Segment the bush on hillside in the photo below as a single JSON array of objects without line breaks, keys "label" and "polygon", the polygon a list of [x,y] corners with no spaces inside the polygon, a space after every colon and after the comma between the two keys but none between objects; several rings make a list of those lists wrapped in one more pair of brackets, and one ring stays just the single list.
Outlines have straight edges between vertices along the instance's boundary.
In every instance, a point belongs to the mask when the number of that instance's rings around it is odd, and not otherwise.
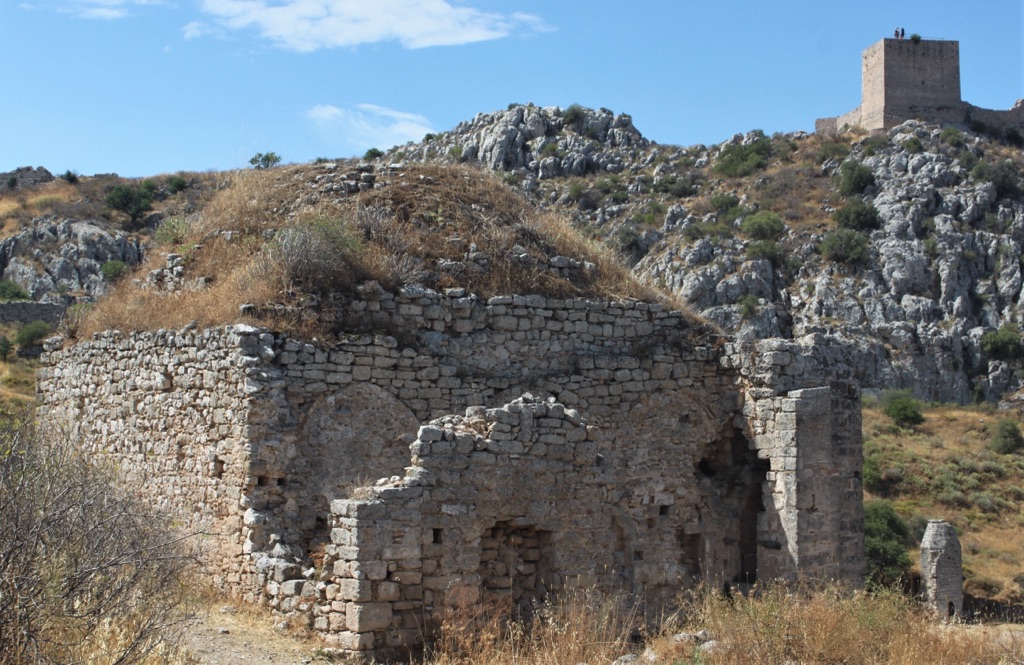
[{"label": "bush on hillside", "polygon": [[105,196],[104,201],[109,207],[129,215],[132,224],[136,223],[143,214],[151,209],[153,198],[152,193],[146,187],[126,185],[117,185]]},{"label": "bush on hillside", "polygon": [[137,497],[116,487],[108,473],[66,437],[41,433],[5,414],[0,421],[0,649],[4,662],[29,663],[137,663],[147,661],[162,644],[173,643],[185,618],[180,582],[193,560],[166,520],[140,507]]},{"label": "bush on hillside", "polygon": [[766,210],[762,210],[746,217],[741,224],[741,231],[752,239],[764,241],[777,240],[781,237],[785,230],[785,226],[780,216],[776,213]]},{"label": "bush on hillside", "polygon": [[862,233],[849,229],[840,228],[826,234],[820,246],[820,252],[827,259],[837,263],[855,266],[867,262],[869,255],[869,241]]},{"label": "bush on hillside", "polygon": [[370,161],[378,159],[384,155],[385,153],[381,150],[377,148],[370,148],[363,154],[363,160]]},{"label": "bush on hillside", "polygon": [[265,153],[259,152],[249,159],[249,164],[258,170],[265,170],[273,167],[277,165],[281,162],[281,157],[274,152],[269,152]]},{"label": "bush on hillside", "polygon": [[189,184],[188,180],[184,177],[180,175],[173,175],[168,178],[167,184],[168,190],[170,194],[176,194],[188,188]]},{"label": "bush on hillside", "polygon": [[1017,196],[1021,190],[1021,174],[1019,166],[1011,160],[1007,159],[998,162],[980,161],[971,170],[971,179],[977,182],[991,182],[995,185],[998,198]]},{"label": "bush on hillside", "polygon": [[578,104],[571,104],[564,112],[562,116],[565,125],[568,126],[577,127],[586,119],[586,109]]},{"label": "bush on hillside", "polygon": [[916,154],[924,151],[924,146],[921,140],[915,136],[911,136],[902,143],[901,146],[904,150],[911,154]]},{"label": "bush on hillside", "polygon": [[715,172],[728,177],[745,177],[767,166],[769,157],[772,153],[772,141],[761,133],[758,137],[746,144],[734,143],[725,146],[718,155],[713,168]]},{"label": "bush on hillside", "polygon": [[877,589],[892,587],[908,579],[911,563],[907,550],[910,534],[908,527],[896,512],[891,503],[885,500],[875,500],[864,503],[864,514],[865,580],[868,588]]},{"label": "bush on hillside", "polygon": [[862,232],[877,229],[881,226],[881,220],[878,211],[873,205],[866,203],[859,198],[853,198],[840,208],[836,210],[833,216],[840,227]]},{"label": "bush on hillside", "polygon": [[840,167],[837,188],[838,192],[844,196],[851,196],[858,195],[864,192],[867,188],[875,183],[875,178],[870,168],[858,162],[851,160],[846,160]]},{"label": "bush on hillside", "polygon": [[51,327],[48,323],[38,320],[26,324],[19,330],[15,338],[15,343],[22,348],[36,346],[44,340],[51,331]]},{"label": "bush on hillside", "polygon": [[775,267],[779,267],[782,263],[782,253],[777,243],[773,241],[755,241],[748,244],[746,248],[746,256],[748,260],[767,260]]},{"label": "bush on hillside", "polygon": [[1001,360],[1012,360],[1020,358],[1024,353],[1020,332],[1016,325],[1008,323],[993,331],[988,331],[982,335],[980,343],[983,352],[989,357]]},{"label": "bush on hillside", "polygon": [[0,280],[0,301],[5,302],[15,300],[29,300],[31,297],[20,285],[8,279]]},{"label": "bush on hillside", "polygon": [[123,262],[119,260],[108,260],[101,267],[101,272],[105,280],[109,282],[115,282],[123,276],[128,270],[128,266]]},{"label": "bush on hillside", "polygon": [[883,412],[898,426],[902,428],[915,426],[925,422],[920,402],[914,398],[908,389],[885,391],[882,396],[882,404]]},{"label": "bush on hillside", "polygon": [[13,348],[11,341],[4,335],[0,335],[0,360],[6,362]]},{"label": "bush on hillside", "polygon": [[1011,454],[1020,451],[1024,446],[1024,436],[1021,434],[1018,423],[1013,419],[1005,418],[998,421],[990,443],[990,448],[995,452],[1001,454]]}]

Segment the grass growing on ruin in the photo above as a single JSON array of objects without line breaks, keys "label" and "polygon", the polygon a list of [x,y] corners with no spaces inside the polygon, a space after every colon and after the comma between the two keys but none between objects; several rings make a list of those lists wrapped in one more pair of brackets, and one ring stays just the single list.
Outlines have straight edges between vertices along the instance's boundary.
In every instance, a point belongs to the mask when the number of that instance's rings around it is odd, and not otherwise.
[{"label": "grass growing on ruin", "polygon": [[[965,590],[974,596],[1011,604],[1024,604],[1024,564],[1019,560],[1020,532],[1024,522],[1024,454],[998,454],[990,448],[1000,421],[1013,416],[1012,412],[995,411],[991,406],[968,407],[954,405],[924,406],[924,422],[912,428],[898,428],[874,400],[867,400],[862,412],[865,449],[864,483],[867,496],[889,500],[910,528],[912,539],[919,543],[928,519],[944,519],[955,525],[962,545],[965,570]],[[910,560],[917,565],[918,553],[913,549]]]},{"label": "grass growing on ruin", "polygon": [[[158,245],[135,274],[136,280],[123,280],[116,293],[100,302],[82,325],[83,334],[106,329],[137,330],[177,328],[195,320],[201,327],[250,320],[305,336],[324,335],[309,304],[350,296],[355,286],[372,280],[390,291],[415,282],[436,289],[461,287],[480,296],[538,293],[551,296],[660,299],[662,294],[637,282],[610,251],[584,238],[559,216],[539,210],[493,175],[461,167],[416,166],[379,177],[385,186],[341,199],[309,192],[320,170],[315,165],[237,172],[199,215],[169,219],[170,231],[157,230]],[[143,286],[138,280],[163,265],[170,251],[184,256],[187,287],[171,294]],[[533,264],[563,255],[592,265],[566,278]],[[248,302],[260,306],[260,321],[240,315],[240,307]]]},{"label": "grass growing on ruin", "polygon": [[729,600],[716,591],[705,589],[692,594],[679,612],[660,621],[649,621],[632,611],[625,595],[607,600],[587,593],[569,594],[558,601],[547,603],[530,622],[506,621],[500,604],[482,604],[450,612],[424,662],[433,665],[519,665],[609,663],[626,654],[636,654],[637,662],[718,665],[761,663],[768,665],[787,662],[864,664],[975,663],[1014,662],[1024,654],[1024,643],[1019,634],[1004,635],[979,627],[941,625],[922,607],[894,590],[869,594],[830,588],[811,591],[775,586],[748,598],[737,596]]}]

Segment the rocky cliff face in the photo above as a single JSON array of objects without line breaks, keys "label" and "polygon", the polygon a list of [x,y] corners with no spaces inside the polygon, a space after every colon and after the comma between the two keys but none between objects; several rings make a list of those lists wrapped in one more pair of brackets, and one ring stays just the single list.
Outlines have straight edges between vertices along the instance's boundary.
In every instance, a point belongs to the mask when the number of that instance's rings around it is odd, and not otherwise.
[{"label": "rocky cliff face", "polygon": [[[628,117],[605,111],[527,107],[481,116],[444,135],[391,152],[391,159],[480,161],[533,194],[541,204],[567,210],[584,230],[617,246],[634,262],[637,275],[674,293],[708,319],[743,338],[792,337],[827,348],[835,364],[851,371],[868,389],[911,388],[919,397],[945,401],[994,400],[1019,385],[1012,362],[986,353],[981,342],[984,334],[1019,322],[1022,297],[1021,247],[1024,242],[1024,202],[1020,195],[1021,149],[975,133],[909,121],[880,137],[816,137],[801,133],[770,138],[754,131],[713,147],[676,148],[656,145],[641,136]],[[821,244],[836,224],[831,215],[844,201],[832,184],[842,160],[865,165],[875,181],[856,197],[876,208],[881,227],[867,233],[866,258],[855,265],[824,258]],[[716,166],[737,146],[750,146],[760,141],[772,145],[765,163],[745,177],[723,176]],[[778,209],[786,224],[780,237],[768,244],[745,234],[744,220],[756,211]],[[788,188],[805,197],[803,212],[764,194]],[[806,157],[829,144],[845,144],[849,154],[822,158],[820,166]],[[732,214],[707,204],[716,197],[735,197]],[[807,184],[794,174],[814,172]]]},{"label": "rocky cliff face", "polygon": [[132,266],[140,261],[144,249],[139,240],[117,231],[108,231],[95,221],[63,219],[55,216],[44,216],[33,220],[30,226],[0,242],[0,275],[24,288],[33,299],[45,302],[63,302],[66,295],[73,294],[88,299],[103,294],[107,286],[102,270],[104,263],[115,260]]}]

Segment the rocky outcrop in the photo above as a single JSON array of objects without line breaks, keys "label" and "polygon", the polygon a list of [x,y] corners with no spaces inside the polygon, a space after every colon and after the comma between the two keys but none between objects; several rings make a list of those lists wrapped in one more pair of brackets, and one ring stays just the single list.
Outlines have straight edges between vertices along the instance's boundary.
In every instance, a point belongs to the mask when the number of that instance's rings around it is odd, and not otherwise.
[{"label": "rocky outcrop", "polygon": [[0,193],[7,191],[32,187],[50,182],[56,178],[46,169],[42,167],[32,167],[26,166],[17,168],[13,171],[0,173]]},{"label": "rocky outcrop", "polygon": [[48,302],[61,302],[68,293],[91,298],[104,294],[107,285],[102,272],[103,265],[109,261],[120,261],[128,265],[138,264],[143,254],[143,247],[139,240],[117,231],[107,231],[96,222],[61,219],[54,215],[34,219],[31,226],[0,242],[0,269],[3,278],[13,281],[26,290],[33,299]]}]

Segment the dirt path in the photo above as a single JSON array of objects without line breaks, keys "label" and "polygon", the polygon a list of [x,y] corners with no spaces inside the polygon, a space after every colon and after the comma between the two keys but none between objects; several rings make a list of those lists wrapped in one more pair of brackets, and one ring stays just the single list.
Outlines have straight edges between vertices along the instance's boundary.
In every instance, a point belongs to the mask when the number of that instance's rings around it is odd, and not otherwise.
[{"label": "dirt path", "polygon": [[314,640],[302,639],[274,626],[270,618],[241,612],[230,606],[221,609],[213,608],[200,616],[200,621],[187,632],[186,643],[192,657],[199,663],[206,665],[258,665],[262,663],[271,663],[275,665],[303,665],[329,662],[318,650],[321,646]]}]

